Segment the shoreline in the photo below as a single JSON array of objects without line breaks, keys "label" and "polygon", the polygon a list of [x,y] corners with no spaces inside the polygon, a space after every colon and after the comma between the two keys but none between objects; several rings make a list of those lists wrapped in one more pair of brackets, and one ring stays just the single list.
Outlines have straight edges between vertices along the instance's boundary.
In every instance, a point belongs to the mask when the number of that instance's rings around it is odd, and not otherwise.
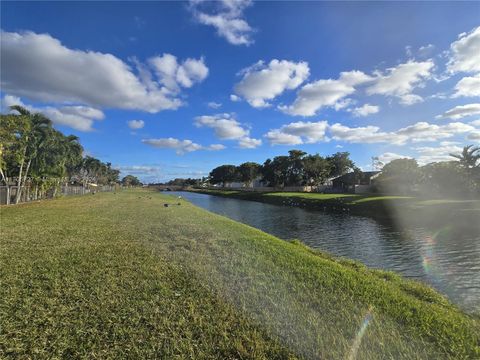
[{"label": "shoreline", "polygon": [[[480,200],[422,199],[406,196],[388,196],[373,194],[362,195],[348,194],[334,194],[279,192],[262,192],[230,190],[220,190],[189,188],[180,191],[185,191],[223,197],[228,197],[243,200],[261,202],[275,205],[296,207],[300,207],[308,210],[347,214],[372,218],[381,223],[394,227],[400,226],[406,223],[416,226],[423,226],[431,228],[442,226],[445,218],[456,218],[458,226],[463,226],[466,230],[480,231],[477,219],[480,215]],[[402,224],[397,223],[400,217]]]}]

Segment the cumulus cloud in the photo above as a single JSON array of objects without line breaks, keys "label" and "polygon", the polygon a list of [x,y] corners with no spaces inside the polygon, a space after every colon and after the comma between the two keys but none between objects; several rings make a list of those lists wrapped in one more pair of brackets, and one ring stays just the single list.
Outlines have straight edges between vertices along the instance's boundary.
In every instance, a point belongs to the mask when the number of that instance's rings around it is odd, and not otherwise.
[{"label": "cumulus cloud", "polygon": [[240,148],[254,148],[261,145],[261,140],[249,138],[250,130],[236,120],[233,114],[224,113],[224,114],[209,115],[199,116],[195,118],[195,125],[198,127],[208,127],[214,129],[215,134],[219,139],[226,140],[238,140],[238,144]]},{"label": "cumulus cloud", "polygon": [[238,144],[239,148],[250,149],[252,149],[257,148],[257,147],[262,145],[262,143],[261,139],[257,139],[248,137],[244,137],[240,139],[239,138]]},{"label": "cumulus cloud", "polygon": [[352,94],[356,91],[356,86],[363,84],[372,80],[371,77],[360,71],[341,72],[339,79],[319,80],[305,85],[298,91],[296,99],[292,105],[288,106],[279,106],[279,109],[286,113],[293,115],[309,116],[313,116],[323,107],[330,106],[334,106],[340,103],[342,99]]},{"label": "cumulus cloud", "polygon": [[480,73],[474,76],[462,78],[455,86],[455,92],[453,97],[476,97],[480,96]]},{"label": "cumulus cloud", "polygon": [[198,0],[190,0],[190,9],[198,22],[205,25],[212,26],[216,29],[218,35],[226,39],[230,44],[237,45],[249,45],[253,43],[252,36],[254,30],[247,22],[244,18],[244,10],[252,4],[251,0],[223,0],[215,2],[210,2]]},{"label": "cumulus cloud", "polygon": [[231,114],[224,113],[226,114],[209,115],[199,116],[195,118],[195,125],[198,127],[208,127],[214,129],[215,135],[220,139],[225,140],[238,139],[246,136],[249,134],[249,130],[244,128]]},{"label": "cumulus cloud", "polygon": [[470,132],[467,137],[468,140],[480,141],[480,130],[475,130],[471,132]]},{"label": "cumulus cloud", "polygon": [[159,56],[149,58],[149,63],[156,73],[161,83],[169,90],[175,93],[179,91],[181,87],[190,88],[196,83],[202,82],[208,75],[209,70],[208,69],[204,62],[204,58],[196,59],[188,58],[180,64],[175,56],[167,53]]},{"label": "cumulus cloud", "polygon": [[283,93],[285,90],[297,88],[309,75],[309,68],[307,62],[295,62],[273,59],[267,64],[261,60],[252,66],[242,70],[240,73],[244,76],[239,83],[235,85],[234,90],[237,96],[243,97],[251,106],[259,108],[270,106],[268,101]]},{"label": "cumulus cloud", "polygon": [[398,145],[402,145],[408,142],[420,142],[437,141],[445,138],[449,138],[458,134],[467,133],[475,130],[473,126],[458,122],[451,123],[444,125],[440,125],[430,124],[426,122],[419,122],[392,132],[381,131],[379,127],[375,126],[357,127],[350,127],[337,123],[329,126],[329,133],[334,140],[344,141],[352,143],[379,143],[386,142]]},{"label": "cumulus cloud", "polygon": [[128,120],[127,123],[130,129],[137,130],[143,128],[145,124],[143,120]]},{"label": "cumulus cloud", "polygon": [[221,107],[222,105],[221,103],[213,102],[214,101],[210,102],[206,105],[209,107],[213,109],[217,109]]},{"label": "cumulus cloud", "polygon": [[450,47],[450,58],[447,65],[447,69],[452,73],[461,72],[467,72],[469,73],[480,72],[480,27],[477,27],[470,32],[460,34],[457,41],[453,42]]},{"label": "cumulus cloud", "polygon": [[[179,91],[171,91],[175,88],[173,80],[177,82],[177,86],[187,87],[204,79],[208,71],[202,60],[188,59],[175,66],[175,57],[170,55],[166,65],[158,67],[155,58],[148,62],[149,66],[155,65],[157,79],[151,74],[151,67],[134,60],[138,74],[125,62],[111,54],[71,49],[65,46],[58,40],[47,34],[6,32],[1,31],[2,90],[12,95],[26,97],[32,100],[54,103],[75,103],[96,107],[100,107],[147,111],[153,113],[168,109],[176,109],[182,105],[182,101],[177,97]],[[174,79],[168,78],[167,74],[175,74]],[[165,70],[164,74],[159,70]]]},{"label": "cumulus cloud", "polygon": [[383,163],[383,164],[387,164],[392,161],[398,159],[411,158],[411,157],[390,152],[386,152],[381,155],[378,156],[379,161]]},{"label": "cumulus cloud", "polygon": [[230,100],[233,102],[237,102],[241,101],[241,98],[239,96],[232,94],[230,96]]},{"label": "cumulus cloud", "polygon": [[379,112],[379,106],[367,104],[362,105],[364,106],[358,107],[357,107],[351,110],[352,114],[357,117],[364,117],[369,115],[374,114]]},{"label": "cumulus cloud", "polygon": [[329,126],[329,133],[331,137],[335,140],[344,141],[354,143],[372,143],[389,142],[395,144],[399,144],[403,143],[403,139],[399,138],[395,133],[392,133],[380,131],[380,128],[376,126],[372,126],[358,127],[353,128],[337,123]]},{"label": "cumulus cloud", "polygon": [[461,118],[474,115],[480,114],[480,103],[471,103],[473,104],[469,104],[457,106],[447,111],[441,115],[436,116],[437,119],[442,119],[449,118],[455,120],[461,119]]},{"label": "cumulus cloud", "polygon": [[423,165],[434,162],[450,161],[455,160],[450,154],[453,153],[461,153],[462,147],[457,146],[453,143],[449,143],[445,142],[436,147],[415,147],[411,149],[415,150],[419,154],[416,158],[419,165]]},{"label": "cumulus cloud", "polygon": [[76,105],[78,106],[66,106],[54,107],[50,106],[38,107],[27,105],[18,97],[6,94],[2,100],[2,109],[7,110],[10,106],[19,105],[24,107],[31,112],[38,112],[43,114],[51,120],[56,125],[66,126],[76,130],[85,132],[93,130],[94,121],[103,120],[105,116],[102,111],[91,107]]},{"label": "cumulus cloud", "polygon": [[368,95],[378,94],[388,96],[394,96],[399,98],[401,103],[405,105],[410,105],[424,100],[418,95],[411,93],[415,88],[423,86],[423,82],[431,77],[431,72],[434,66],[432,59],[427,61],[421,62],[409,61],[392,68],[387,69],[387,71],[383,73],[379,71],[375,72],[376,77],[375,81],[366,91]]},{"label": "cumulus cloud", "polygon": [[467,133],[475,129],[471,126],[460,122],[455,122],[444,125],[440,125],[430,124],[426,122],[418,122],[418,123],[411,125],[396,131],[396,134],[401,137],[405,137],[405,141],[417,142],[428,141],[438,141],[438,140],[451,137],[457,134]]},{"label": "cumulus cloud", "polygon": [[313,143],[323,141],[329,141],[325,134],[328,124],[326,121],[312,122],[304,122],[300,121],[284,125],[280,128],[271,130],[265,134],[265,138],[273,145],[296,145],[306,143]]},{"label": "cumulus cloud", "polygon": [[210,150],[214,151],[221,150],[225,148],[225,146],[221,144],[214,144],[207,146],[203,146],[196,143],[190,140],[181,140],[174,138],[168,138],[146,139],[142,139],[142,143],[149,145],[156,148],[169,149],[174,149],[178,155],[182,155],[186,153],[201,150]]}]

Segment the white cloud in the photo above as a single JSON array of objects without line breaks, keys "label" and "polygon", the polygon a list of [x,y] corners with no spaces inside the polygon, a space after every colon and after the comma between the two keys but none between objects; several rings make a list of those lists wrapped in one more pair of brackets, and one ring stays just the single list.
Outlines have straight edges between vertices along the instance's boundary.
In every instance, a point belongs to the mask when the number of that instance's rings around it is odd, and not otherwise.
[{"label": "white cloud", "polygon": [[452,97],[462,97],[460,96],[469,97],[475,97],[480,96],[480,73],[474,76],[462,78],[455,86],[455,93]]},{"label": "white cloud", "polygon": [[208,127],[214,129],[216,135],[219,139],[226,140],[239,139],[249,135],[249,130],[242,127],[242,125],[234,118],[232,114],[219,114],[215,115],[209,115],[199,116],[195,118],[195,125],[198,127]]},{"label": "white cloud", "polygon": [[418,95],[411,93],[415,88],[423,86],[423,81],[429,79],[434,65],[433,60],[428,60],[423,62],[408,61],[393,68],[389,68],[385,73],[377,72],[375,73],[376,77],[374,84],[367,88],[367,94],[369,95],[378,94],[388,96],[394,96],[399,98],[401,103],[405,105],[410,105],[424,100]]},{"label": "white cloud", "polygon": [[188,58],[180,64],[175,56],[167,53],[159,56],[149,58],[149,63],[156,73],[161,83],[168,89],[174,93],[178,92],[181,87],[190,88],[196,83],[202,82],[208,75],[209,71],[204,62],[204,58],[196,59]]},{"label": "white cloud", "polygon": [[307,62],[300,62],[296,63],[290,61],[273,59],[266,65],[262,60],[252,66],[244,69],[239,73],[243,75],[242,81],[235,85],[234,91],[237,95],[243,97],[251,106],[259,108],[270,106],[268,102],[288,89],[296,89],[309,75],[309,68]]},{"label": "white cloud", "polygon": [[226,140],[238,140],[238,144],[240,148],[255,148],[261,145],[261,140],[248,137],[251,132],[235,119],[233,114],[224,113],[224,114],[209,115],[199,116],[195,118],[195,125],[198,127],[208,127],[214,129],[215,134],[219,139]]},{"label": "white cloud", "polygon": [[190,140],[181,140],[174,138],[169,138],[147,139],[142,139],[142,143],[158,148],[174,149],[178,155],[181,155],[190,152],[201,150],[213,150],[211,151],[221,150],[225,148],[225,146],[218,144],[214,144],[207,146],[203,146],[196,143]]},{"label": "white cloud", "polygon": [[217,151],[222,150],[226,148],[227,147],[222,144],[214,144],[204,147],[203,148],[203,149],[211,151]]},{"label": "white cloud", "polygon": [[390,152],[386,152],[381,155],[378,156],[379,161],[380,161],[384,164],[386,164],[394,160],[398,159],[411,158],[410,156],[402,155]]},{"label": "white cloud", "polygon": [[480,72],[480,27],[477,27],[470,32],[460,34],[457,41],[453,42],[450,47],[450,58],[447,67],[451,73],[462,72]]},{"label": "white cloud", "polygon": [[334,79],[320,80],[305,85],[297,92],[297,97],[293,104],[289,106],[279,106],[279,109],[286,113],[293,115],[310,116],[314,116],[322,107],[331,106],[336,106],[344,98],[352,94],[356,91],[355,87],[372,80],[372,78],[360,71],[341,72],[339,79],[335,80]]},{"label": "white cloud", "polygon": [[294,145],[306,143],[313,143],[323,141],[328,141],[325,134],[328,124],[326,121],[312,122],[304,122],[300,121],[284,125],[278,129],[270,130],[265,136],[272,145]]},{"label": "white cloud", "polygon": [[206,105],[209,105],[207,106],[213,109],[217,109],[221,107],[222,105],[221,103],[213,102],[214,101],[210,102]]},{"label": "white cloud", "polygon": [[241,98],[236,95],[232,94],[230,96],[230,100],[233,102],[237,102],[241,101]]},{"label": "white cloud", "polygon": [[425,46],[421,46],[418,51],[418,54],[419,56],[424,58],[430,56],[433,51],[435,48],[436,47],[432,44],[429,44]]},{"label": "white cloud", "polygon": [[440,125],[430,124],[426,122],[419,122],[392,132],[388,132],[380,131],[380,128],[376,126],[371,126],[351,128],[347,126],[337,123],[329,126],[329,132],[333,139],[353,143],[379,143],[386,142],[398,145],[402,145],[408,142],[418,142],[437,141],[441,139],[448,138],[458,134],[471,132],[475,129],[470,125],[458,122],[451,123],[444,125]]},{"label": "white cloud", "polygon": [[480,127],[480,119],[476,120],[473,121],[469,123],[471,124],[471,125]]},{"label": "white cloud", "polygon": [[243,13],[246,8],[252,4],[251,0],[224,0],[216,2],[210,2],[195,0],[190,0],[190,8],[196,20],[202,24],[212,26],[217,30],[217,34],[225,39],[230,43],[234,45],[249,45],[253,43],[251,37],[254,31],[250,26],[243,18]]},{"label": "white cloud", "polygon": [[239,138],[238,144],[239,148],[249,149],[253,149],[258,147],[258,146],[262,145],[262,143],[261,139],[256,139],[248,137],[244,137],[240,139]]},{"label": "white cloud", "polygon": [[480,114],[480,103],[471,103],[473,104],[469,104],[458,106],[457,106],[447,111],[441,115],[436,116],[437,119],[441,119],[450,118],[454,120],[456,120],[460,119],[464,117]]},{"label": "white cloud", "polygon": [[285,133],[278,129],[274,129],[276,130],[270,130],[268,133],[264,135],[270,143],[272,145],[292,145],[303,144],[303,142],[300,136],[293,135]]},{"label": "white cloud", "polygon": [[420,155],[416,157],[418,164],[423,165],[434,162],[451,161],[456,160],[449,154],[454,153],[461,153],[462,147],[452,144],[446,143],[441,145],[437,147],[418,147],[412,148]]},{"label": "white cloud", "polygon": [[471,132],[470,132],[467,137],[468,140],[480,141],[480,130],[475,130]]},{"label": "white cloud", "polygon": [[337,123],[329,126],[329,133],[334,140],[344,141],[352,143],[372,143],[389,142],[395,144],[400,144],[404,142],[404,138],[399,138],[396,134],[392,133],[384,132],[380,131],[380,128],[376,126],[371,126],[351,128],[347,126]]},{"label": "white cloud", "polygon": [[378,113],[380,108],[379,107],[379,106],[367,104],[362,105],[364,106],[353,108],[355,109],[351,110],[352,114],[357,117],[364,117],[369,115],[372,114]]},{"label": "white cloud", "polygon": [[440,125],[430,124],[426,122],[419,122],[417,123],[398,130],[396,134],[400,136],[405,136],[409,140],[413,142],[430,141],[438,141],[439,139],[448,138],[461,133],[466,133],[473,130],[472,126],[459,122],[455,122],[444,125]]},{"label": "white cloud", "polygon": [[38,112],[43,114],[51,120],[56,125],[61,125],[69,127],[79,131],[83,131],[85,132],[94,130],[92,128],[94,121],[104,119],[104,113],[100,110],[91,107],[76,105],[78,106],[62,106],[57,108],[51,106],[35,107],[24,104],[22,100],[18,97],[6,94],[2,100],[2,108],[6,110],[13,105],[19,105],[24,107],[31,112]]},{"label": "white cloud", "polygon": [[144,127],[145,124],[143,120],[128,120],[127,123],[129,127],[130,128],[134,130],[140,129]]},{"label": "white cloud", "polygon": [[[67,48],[58,40],[47,34],[37,34],[32,32],[18,33],[1,31],[2,90],[12,95],[26,97],[32,100],[55,103],[74,103],[100,107],[147,111],[153,113],[168,109],[176,109],[182,105],[182,100],[175,96],[179,93],[170,89],[173,84],[165,85],[167,81],[164,77],[154,78],[148,66],[131,59],[136,65],[138,77],[128,64],[111,54],[91,51],[85,51]],[[202,60],[188,59],[178,66],[184,70],[175,72],[175,81],[182,86],[188,87],[204,78],[208,72]],[[175,69],[174,57],[170,56],[170,66]],[[166,66],[165,71],[172,70]]]}]

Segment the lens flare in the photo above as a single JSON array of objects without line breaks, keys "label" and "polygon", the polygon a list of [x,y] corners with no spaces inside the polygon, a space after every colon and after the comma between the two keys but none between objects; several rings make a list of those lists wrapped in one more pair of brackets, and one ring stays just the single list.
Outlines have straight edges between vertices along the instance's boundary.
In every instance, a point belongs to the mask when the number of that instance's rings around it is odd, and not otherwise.
[{"label": "lens flare", "polygon": [[363,319],[362,323],[358,332],[357,333],[351,349],[349,355],[348,360],[352,360],[356,359],[357,353],[359,348],[361,344],[362,339],[366,332],[368,326],[373,317],[373,308],[371,305]]}]

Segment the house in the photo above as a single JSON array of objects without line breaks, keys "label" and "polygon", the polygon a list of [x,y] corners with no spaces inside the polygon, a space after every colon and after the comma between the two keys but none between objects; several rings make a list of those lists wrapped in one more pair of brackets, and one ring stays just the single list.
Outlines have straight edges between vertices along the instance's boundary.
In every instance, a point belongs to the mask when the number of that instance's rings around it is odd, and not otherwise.
[{"label": "house", "polygon": [[332,187],[334,191],[339,192],[366,193],[371,191],[372,187],[372,180],[376,178],[380,173],[380,171],[367,171],[365,172],[353,172],[345,174],[336,178],[332,180]]}]

